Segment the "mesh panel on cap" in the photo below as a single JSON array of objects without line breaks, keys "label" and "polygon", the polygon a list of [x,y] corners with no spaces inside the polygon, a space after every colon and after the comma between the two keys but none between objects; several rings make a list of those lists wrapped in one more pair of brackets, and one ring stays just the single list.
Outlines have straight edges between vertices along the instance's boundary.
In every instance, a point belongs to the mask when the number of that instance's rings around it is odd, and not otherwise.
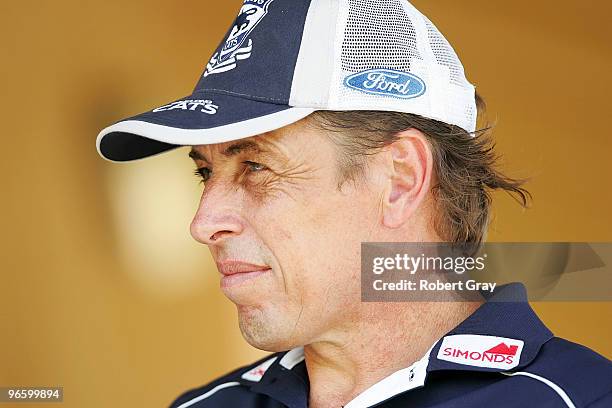
[{"label": "mesh panel on cap", "polygon": [[469,87],[470,85],[465,76],[464,69],[456,54],[451,46],[429,19],[425,16],[423,16],[427,30],[429,43],[432,49],[438,63],[449,67],[451,75],[451,81],[456,85],[464,87]]},{"label": "mesh panel on cap", "polygon": [[[329,109],[348,110],[383,110],[413,113],[457,125],[470,132],[474,131],[476,114],[473,86],[467,81],[462,64],[451,46],[433,24],[406,0],[339,0],[340,7],[336,45],[337,55],[329,101]],[[344,78],[369,69],[388,69],[412,73],[422,79],[426,86],[425,94],[410,99],[362,92],[344,85]]]},{"label": "mesh panel on cap", "polygon": [[357,72],[373,68],[387,68],[399,70],[409,70],[411,58],[421,58],[417,49],[416,40],[416,31],[410,20],[406,18],[405,12],[402,6],[397,2],[385,0],[350,0],[348,4],[348,14],[342,47],[341,57],[342,69],[348,71]]},{"label": "mesh panel on cap", "polygon": [[[429,42],[431,46],[438,63],[448,67],[450,72],[450,77],[451,83],[462,88],[468,89],[474,89],[465,76],[464,68],[452,47],[446,39],[429,19],[423,15],[424,20],[427,28]],[[448,108],[455,111],[454,114],[465,118],[466,122],[471,123],[476,121],[477,112],[475,104],[470,104],[464,105],[455,105]]]}]

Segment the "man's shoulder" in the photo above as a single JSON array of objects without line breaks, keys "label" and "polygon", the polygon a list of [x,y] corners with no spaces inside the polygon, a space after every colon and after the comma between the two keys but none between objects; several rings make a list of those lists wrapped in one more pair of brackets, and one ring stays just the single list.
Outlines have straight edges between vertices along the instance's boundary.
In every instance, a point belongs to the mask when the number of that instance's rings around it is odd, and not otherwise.
[{"label": "man's shoulder", "polygon": [[242,366],[204,385],[193,388],[183,393],[171,403],[170,408],[195,408],[213,406],[237,406],[232,404],[242,404],[247,407],[243,398],[250,398],[253,394],[248,391],[248,385],[259,381],[267,369],[283,352],[268,355],[250,364]]},{"label": "man's shoulder", "polygon": [[514,373],[519,376],[527,376],[544,383],[550,387],[567,394],[570,400],[578,407],[598,407],[597,403],[604,401],[612,404],[612,362],[607,358],[584,346],[559,337],[554,337],[542,345],[536,359],[530,364]]}]

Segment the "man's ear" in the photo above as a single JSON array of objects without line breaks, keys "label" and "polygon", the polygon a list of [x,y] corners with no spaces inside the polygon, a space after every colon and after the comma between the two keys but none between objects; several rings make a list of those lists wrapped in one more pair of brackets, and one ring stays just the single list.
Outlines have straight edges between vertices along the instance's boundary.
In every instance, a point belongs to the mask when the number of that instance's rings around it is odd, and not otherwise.
[{"label": "man's ear", "polygon": [[390,228],[396,228],[401,226],[414,214],[429,192],[431,183],[433,168],[433,157],[431,146],[426,137],[421,131],[414,129],[409,129],[398,134],[399,139],[388,146],[388,152],[392,167],[387,181],[388,185],[383,198],[383,224]]}]

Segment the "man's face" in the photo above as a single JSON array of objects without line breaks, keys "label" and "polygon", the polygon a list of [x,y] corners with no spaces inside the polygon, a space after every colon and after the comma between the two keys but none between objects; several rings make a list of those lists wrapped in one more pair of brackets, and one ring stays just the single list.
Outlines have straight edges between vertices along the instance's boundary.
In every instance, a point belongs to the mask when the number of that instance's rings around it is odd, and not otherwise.
[{"label": "man's face", "polygon": [[278,351],[321,340],[342,322],[350,321],[359,303],[360,243],[369,240],[379,221],[380,192],[366,181],[357,183],[347,182],[338,188],[337,148],[323,132],[304,120],[273,132],[246,139],[218,144],[193,146],[191,155],[205,180],[200,204],[191,225],[191,234],[197,241],[208,245],[221,273],[221,290],[237,306],[241,331],[249,343],[258,348],[270,351]]}]

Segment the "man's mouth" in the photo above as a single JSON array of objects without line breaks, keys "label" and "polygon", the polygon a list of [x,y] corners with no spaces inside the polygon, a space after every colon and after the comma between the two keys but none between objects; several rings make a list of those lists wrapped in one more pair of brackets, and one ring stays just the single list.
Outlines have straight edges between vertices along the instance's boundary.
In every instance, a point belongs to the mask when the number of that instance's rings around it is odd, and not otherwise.
[{"label": "man's mouth", "polygon": [[220,273],[222,274],[221,283],[221,288],[237,285],[246,281],[257,277],[272,269],[266,265],[261,265],[235,260],[226,260],[217,262],[217,266]]}]

